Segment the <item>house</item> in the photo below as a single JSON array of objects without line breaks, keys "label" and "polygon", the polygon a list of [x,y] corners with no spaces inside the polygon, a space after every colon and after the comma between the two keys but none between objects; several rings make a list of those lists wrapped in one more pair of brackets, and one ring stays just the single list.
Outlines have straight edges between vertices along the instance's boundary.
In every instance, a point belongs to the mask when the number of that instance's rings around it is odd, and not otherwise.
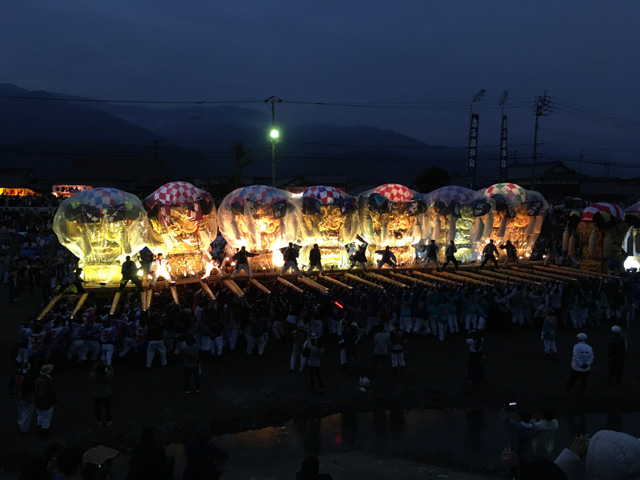
[{"label": "house", "polygon": [[134,193],[140,193],[148,194],[169,181],[175,180],[167,177],[164,161],[160,159],[138,158],[134,157],[128,158],[117,157],[119,158],[103,157],[105,158],[79,158],[73,159],[73,165],[69,172],[58,180],[58,184],[89,185],[93,187],[110,187]]}]

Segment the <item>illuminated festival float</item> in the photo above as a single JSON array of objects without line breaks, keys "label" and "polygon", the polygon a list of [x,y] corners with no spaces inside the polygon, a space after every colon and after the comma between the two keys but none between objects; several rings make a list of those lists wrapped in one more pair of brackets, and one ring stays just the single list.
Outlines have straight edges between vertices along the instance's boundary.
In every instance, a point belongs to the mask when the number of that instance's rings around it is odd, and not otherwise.
[{"label": "illuminated festival float", "polygon": [[625,220],[629,228],[628,229],[624,239],[622,247],[626,253],[626,257],[624,261],[624,268],[629,269],[634,268],[640,271],[640,202],[638,202],[625,210]]},{"label": "illuminated festival float", "polygon": [[300,201],[292,193],[271,187],[259,185],[254,185],[234,190],[226,196],[221,203],[218,212],[218,219],[220,232],[233,250],[245,246],[248,251],[262,254],[248,259],[252,268],[267,269],[284,265],[282,253],[278,250],[298,240],[298,232],[300,221]]},{"label": "illuminated festival float", "polygon": [[[576,228],[579,238],[579,242],[582,247],[582,253],[581,268],[599,269],[601,260],[609,258],[613,255],[617,256],[621,254],[621,247],[628,227],[622,223],[625,219],[624,213],[619,206],[609,203],[592,203],[584,209],[581,216],[581,221]],[[595,263],[589,268],[589,261]]]},{"label": "illuminated festival float", "polygon": [[320,247],[323,268],[345,268],[349,266],[348,253],[344,246],[354,241],[358,232],[358,217],[355,198],[336,188],[328,186],[314,186],[306,189],[302,194],[302,221],[299,233],[302,238],[300,242],[304,244],[301,259],[303,263],[308,262],[308,251],[315,243]]},{"label": "illuminated festival float", "polygon": [[536,241],[540,233],[545,216],[548,209],[548,203],[540,193],[533,191],[528,191],[518,185],[510,183],[499,183],[480,191],[486,196],[492,199],[495,203],[495,207],[493,219],[493,230],[490,237],[498,244],[504,244],[509,239],[516,248],[521,258],[528,258],[531,254]]},{"label": "illuminated festival float", "polygon": [[83,277],[86,282],[119,282],[121,277],[121,266],[127,255],[133,256],[148,243],[149,226],[146,213],[141,201],[133,194],[111,188],[96,188],[78,193],[64,200],[57,210],[53,220],[53,229],[62,245],[72,252],[79,260],[79,265],[84,271]]},{"label": "illuminated festival float", "polygon": [[[479,258],[484,247],[484,239],[488,239],[492,232],[494,203],[492,199],[476,191],[460,186],[445,186],[424,195],[424,200],[427,205],[429,224],[431,228],[427,241],[434,239],[439,246],[443,247],[453,240],[457,248],[456,258],[462,262],[470,262]],[[444,260],[444,248],[440,248],[440,254]]]},{"label": "illuminated festival float", "polygon": [[149,246],[154,253],[163,253],[171,269],[171,277],[180,277],[208,275],[211,265],[210,245],[217,235],[217,221],[215,204],[209,193],[183,181],[177,181],[164,184],[145,199],[144,204],[152,228],[153,240]]},{"label": "illuminated festival float", "polygon": [[415,247],[425,237],[428,230],[428,220],[426,212],[426,205],[421,194],[402,185],[396,184],[385,184],[373,189],[360,193],[357,198],[358,210],[360,222],[359,232],[364,240],[370,245],[369,256],[376,250],[389,246],[395,255],[399,264],[411,265],[415,257]]}]

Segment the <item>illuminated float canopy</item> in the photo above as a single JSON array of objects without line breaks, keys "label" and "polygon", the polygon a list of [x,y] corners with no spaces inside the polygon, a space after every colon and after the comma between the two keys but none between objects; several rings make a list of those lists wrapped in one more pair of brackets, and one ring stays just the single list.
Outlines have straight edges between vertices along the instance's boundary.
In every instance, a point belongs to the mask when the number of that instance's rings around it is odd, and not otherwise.
[{"label": "illuminated float canopy", "polygon": [[317,243],[321,251],[323,268],[343,268],[348,267],[348,253],[344,246],[354,241],[358,232],[358,217],[356,199],[335,187],[325,186],[312,186],[302,191],[302,199],[300,241],[305,247],[301,256],[304,264],[308,258],[308,250]]},{"label": "illuminated float canopy", "polygon": [[144,203],[152,229],[153,236],[150,247],[153,252],[162,252],[171,266],[173,277],[200,276],[206,272],[207,266],[211,260],[209,248],[217,234],[217,218],[215,205],[213,199],[209,193],[196,187],[188,182],[176,181],[163,185],[146,198]]},{"label": "illuminated float canopy", "polygon": [[421,194],[400,184],[384,184],[374,189],[363,192],[358,195],[357,199],[360,224],[360,233],[364,239],[371,247],[370,252],[388,246],[393,249],[399,263],[412,263],[415,256],[415,246],[425,237],[428,228],[425,203]]},{"label": "illuminated float canopy", "polygon": [[[480,256],[484,247],[483,240],[488,239],[492,232],[493,214],[495,203],[491,198],[487,197],[476,191],[460,186],[445,186],[424,195],[426,205],[427,203],[430,232],[425,241],[435,240],[438,245],[443,246],[453,240],[457,248],[456,258],[464,262],[475,260]],[[440,252],[444,257],[444,247]]]},{"label": "illuminated float canopy", "polygon": [[65,199],[56,212],[53,222],[53,229],[62,245],[71,251],[79,260],[79,266],[84,269],[84,280],[90,282],[119,282],[121,275],[121,265],[127,255],[134,255],[147,244],[149,230],[147,216],[141,201],[133,194],[111,188],[97,188],[79,193]]},{"label": "illuminated float canopy", "polygon": [[226,196],[221,203],[218,212],[218,219],[220,232],[231,247],[237,249],[244,246],[250,251],[263,254],[250,260],[255,267],[262,268],[271,268],[275,266],[280,266],[284,263],[280,249],[286,247],[288,243],[298,241],[298,234],[300,219],[301,196],[269,186],[259,185],[254,185],[234,190]]}]

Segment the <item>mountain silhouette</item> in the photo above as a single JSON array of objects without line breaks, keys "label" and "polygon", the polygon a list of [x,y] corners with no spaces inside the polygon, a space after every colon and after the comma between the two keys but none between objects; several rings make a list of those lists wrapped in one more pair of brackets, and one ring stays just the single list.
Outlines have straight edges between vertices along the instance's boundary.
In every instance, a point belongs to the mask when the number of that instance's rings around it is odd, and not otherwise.
[{"label": "mountain silhouette", "polygon": [[[165,162],[167,173],[176,178],[195,177],[211,177],[221,179],[233,173],[234,160],[231,148],[235,141],[242,140],[250,151],[247,157],[254,162],[244,170],[244,177],[271,177],[272,144],[266,135],[272,120],[265,111],[228,105],[209,106],[200,104],[186,106],[150,107],[125,103],[111,103],[73,96],[42,91],[29,91],[10,84],[0,84],[0,166],[32,167],[37,175],[54,180],[67,174],[73,159],[84,158],[94,163],[97,170],[108,168],[109,159],[126,157],[147,158]],[[276,145],[276,170],[279,178],[308,174],[339,175],[364,181],[391,181],[408,184],[422,169],[437,165],[449,170],[464,171],[465,149],[433,146],[397,132],[368,126],[354,127],[287,122],[284,118],[279,124],[283,137]]]}]

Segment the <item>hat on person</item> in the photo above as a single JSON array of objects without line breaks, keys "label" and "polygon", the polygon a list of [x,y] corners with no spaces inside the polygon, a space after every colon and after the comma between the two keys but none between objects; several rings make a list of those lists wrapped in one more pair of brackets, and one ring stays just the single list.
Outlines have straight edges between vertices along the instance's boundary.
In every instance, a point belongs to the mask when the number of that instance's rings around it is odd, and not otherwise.
[{"label": "hat on person", "polygon": [[590,439],[586,459],[586,472],[588,480],[605,479],[610,480],[640,478],[640,440],[627,434],[610,430],[600,430]]},{"label": "hat on person", "polygon": [[21,363],[19,366],[19,370],[23,372],[24,373],[28,372],[30,370],[31,366],[30,364],[25,362],[26,363]]},{"label": "hat on person", "polygon": [[611,331],[614,333],[620,333],[621,331],[621,330],[620,326],[616,325],[615,325],[611,327]]},{"label": "hat on person", "polygon": [[119,453],[119,451],[105,446],[104,445],[100,445],[87,450],[83,455],[83,463],[91,463],[97,465],[101,465],[107,461],[112,459],[116,457]]},{"label": "hat on person", "polygon": [[297,328],[301,329],[305,328],[305,325],[303,321],[302,320],[297,323]]},{"label": "hat on person", "polygon": [[54,367],[53,366],[52,364],[46,364],[42,366],[40,370],[40,375],[48,375],[52,372]]},{"label": "hat on person", "polygon": [[351,325],[353,327],[358,327],[358,326],[357,322],[352,322]]},{"label": "hat on person", "polygon": [[581,341],[586,341],[588,337],[587,338],[587,334],[583,333],[579,333],[578,335],[577,333],[577,339]]}]

